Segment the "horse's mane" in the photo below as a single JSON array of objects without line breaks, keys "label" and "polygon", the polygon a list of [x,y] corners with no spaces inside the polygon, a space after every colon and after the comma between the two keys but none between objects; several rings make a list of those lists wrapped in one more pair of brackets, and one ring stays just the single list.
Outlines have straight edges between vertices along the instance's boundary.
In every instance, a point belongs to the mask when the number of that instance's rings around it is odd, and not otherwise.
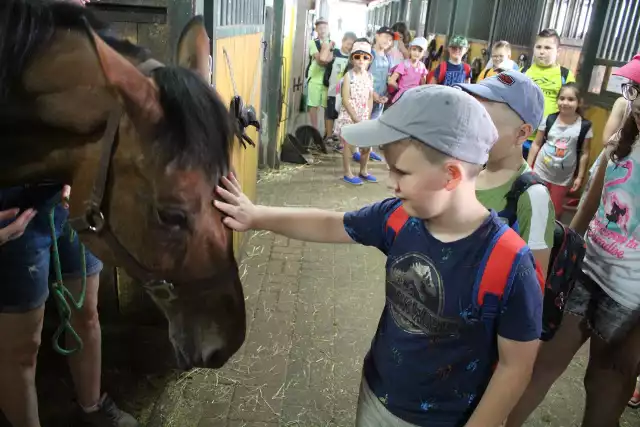
[{"label": "horse's mane", "polygon": [[[190,70],[175,66],[166,66],[153,71],[153,77],[160,91],[160,102],[164,112],[164,119],[158,126],[156,143],[165,163],[172,163],[181,168],[202,168],[213,181],[229,169],[229,156],[233,139],[231,116],[219,97],[203,80]],[[104,41],[121,54],[141,62],[151,57],[148,50],[116,37],[110,34],[108,25],[101,21],[87,8],[59,0],[0,0],[0,104],[5,104],[13,92],[19,91],[21,84],[21,76],[30,59],[51,40],[56,30],[60,28],[85,31],[87,23],[97,32]]]}]

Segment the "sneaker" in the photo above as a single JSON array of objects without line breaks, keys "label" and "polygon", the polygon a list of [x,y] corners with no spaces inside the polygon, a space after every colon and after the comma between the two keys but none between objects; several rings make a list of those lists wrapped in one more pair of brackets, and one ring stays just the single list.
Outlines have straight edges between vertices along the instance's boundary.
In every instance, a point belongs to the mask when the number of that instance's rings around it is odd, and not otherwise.
[{"label": "sneaker", "polygon": [[376,183],[377,181],[377,180],[373,175],[369,174],[365,175],[359,174],[359,177],[363,180],[368,181],[366,182]]},{"label": "sneaker", "polygon": [[358,151],[357,151],[353,153],[352,157],[353,161],[358,162],[360,162],[361,157],[361,153]]},{"label": "sneaker", "polygon": [[140,427],[140,425],[133,416],[119,409],[110,397],[105,393],[98,404],[99,409],[93,412],[86,413],[82,408],[78,408],[77,426],[96,427]]},{"label": "sneaker", "polygon": [[370,153],[369,158],[370,156],[370,160],[375,161],[382,161],[382,160],[381,156],[376,153],[372,150]]},{"label": "sneaker", "polygon": [[356,176],[349,177],[347,176],[343,176],[343,180],[348,183],[355,185],[362,185],[363,183],[362,179]]}]

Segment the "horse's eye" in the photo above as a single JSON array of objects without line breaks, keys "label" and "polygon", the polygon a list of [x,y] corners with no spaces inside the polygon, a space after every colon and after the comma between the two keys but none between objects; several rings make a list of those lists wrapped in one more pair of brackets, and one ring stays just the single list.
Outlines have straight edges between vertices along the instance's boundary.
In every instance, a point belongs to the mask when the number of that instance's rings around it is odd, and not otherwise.
[{"label": "horse's eye", "polygon": [[157,214],[158,214],[159,222],[163,225],[171,228],[188,229],[188,220],[187,216],[183,211],[172,209],[158,209]]}]

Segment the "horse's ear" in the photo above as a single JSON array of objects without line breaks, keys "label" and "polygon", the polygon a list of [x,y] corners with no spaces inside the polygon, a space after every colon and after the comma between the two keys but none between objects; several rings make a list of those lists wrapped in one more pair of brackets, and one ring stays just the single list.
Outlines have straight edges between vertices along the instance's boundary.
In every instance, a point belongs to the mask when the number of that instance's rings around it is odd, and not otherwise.
[{"label": "horse's ear", "polygon": [[211,79],[209,62],[210,54],[210,39],[207,33],[203,17],[201,16],[195,16],[187,23],[180,36],[178,43],[176,54],[176,61],[177,65],[190,69],[199,74],[207,83],[211,84]]},{"label": "horse's ear", "polygon": [[109,46],[96,34],[91,32],[95,48],[103,71],[108,84],[116,89],[125,102],[126,111],[140,130],[154,125],[160,121],[163,115],[163,111],[159,100],[160,96],[158,89],[152,79],[147,77],[128,60]]}]

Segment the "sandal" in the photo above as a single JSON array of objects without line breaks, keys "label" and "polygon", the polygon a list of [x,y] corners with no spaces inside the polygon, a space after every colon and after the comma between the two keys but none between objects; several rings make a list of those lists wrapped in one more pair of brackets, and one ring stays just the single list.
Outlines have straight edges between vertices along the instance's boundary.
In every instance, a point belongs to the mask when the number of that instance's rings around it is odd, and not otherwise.
[{"label": "sandal", "polygon": [[640,392],[636,389],[633,394],[631,398],[628,402],[628,406],[632,408],[636,409],[640,407]]}]

